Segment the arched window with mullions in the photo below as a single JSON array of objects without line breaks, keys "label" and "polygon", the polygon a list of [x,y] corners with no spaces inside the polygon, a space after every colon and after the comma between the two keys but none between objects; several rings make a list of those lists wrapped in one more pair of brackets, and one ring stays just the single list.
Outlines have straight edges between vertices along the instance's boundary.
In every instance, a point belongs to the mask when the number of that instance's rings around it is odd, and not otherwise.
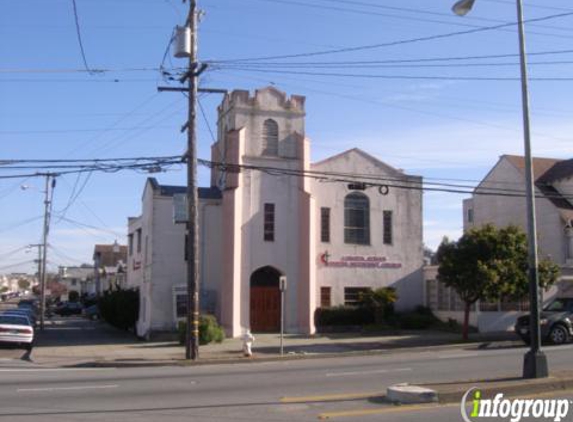
[{"label": "arched window with mullions", "polygon": [[278,136],[279,134],[278,125],[275,120],[270,119],[266,119],[263,125],[262,140],[262,155],[269,156],[278,156]]},{"label": "arched window with mullions", "polygon": [[370,212],[369,199],[365,194],[358,192],[354,192],[346,195],[344,202],[344,241],[348,244],[353,244],[370,245]]}]

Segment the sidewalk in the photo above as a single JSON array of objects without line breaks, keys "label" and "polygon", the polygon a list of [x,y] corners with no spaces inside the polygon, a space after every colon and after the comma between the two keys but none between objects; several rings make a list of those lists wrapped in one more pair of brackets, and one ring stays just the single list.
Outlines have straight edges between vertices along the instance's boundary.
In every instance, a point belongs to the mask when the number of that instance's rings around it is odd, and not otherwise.
[{"label": "sidewalk", "polygon": [[[223,343],[201,346],[199,351],[200,357],[198,363],[251,362],[274,359],[302,358],[334,356],[353,354],[386,353],[402,349],[437,347],[477,349],[486,347],[493,344],[506,347],[520,344],[511,333],[491,336],[480,335],[474,336],[471,343],[462,343],[460,334],[430,331],[408,331],[393,335],[329,334],[316,335],[312,337],[288,334],[284,338],[284,356],[280,356],[280,336],[276,334],[257,334],[253,347],[254,356],[248,359],[242,355],[242,341],[238,339],[227,339]],[[38,333],[37,345],[32,354],[33,361],[37,364],[45,366],[151,366],[187,364],[184,347],[175,342],[145,342],[137,340],[133,335],[116,329],[102,322],[79,320],[48,321],[45,332]]]}]

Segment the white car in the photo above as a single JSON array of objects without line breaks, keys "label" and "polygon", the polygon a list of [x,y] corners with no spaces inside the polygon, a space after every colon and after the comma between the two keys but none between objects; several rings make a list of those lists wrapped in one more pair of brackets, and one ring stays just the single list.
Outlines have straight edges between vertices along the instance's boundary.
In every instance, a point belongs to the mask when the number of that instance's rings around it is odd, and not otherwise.
[{"label": "white car", "polygon": [[28,318],[24,316],[12,315],[0,315],[0,344],[19,345],[29,351],[33,348],[32,347],[34,336],[34,330]]}]

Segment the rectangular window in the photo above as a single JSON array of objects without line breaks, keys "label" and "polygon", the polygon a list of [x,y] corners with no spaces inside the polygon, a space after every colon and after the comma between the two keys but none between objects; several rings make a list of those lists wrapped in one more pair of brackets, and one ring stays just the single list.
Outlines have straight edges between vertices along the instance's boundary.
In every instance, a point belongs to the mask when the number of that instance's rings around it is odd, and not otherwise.
[{"label": "rectangular window", "polygon": [[331,307],[331,287],[321,287],[320,290],[320,307],[323,308],[327,308]]},{"label": "rectangular window", "polygon": [[182,318],[186,317],[187,313],[187,295],[185,294],[177,294],[176,297],[176,317],[178,318]]},{"label": "rectangular window", "polygon": [[264,203],[264,241],[275,241],[275,204],[269,203]]},{"label": "rectangular window", "polygon": [[393,241],[393,232],[392,211],[383,211],[383,243],[387,245],[392,245]]},{"label": "rectangular window", "polygon": [[136,232],[137,236],[136,243],[137,241],[137,253],[141,253],[142,241],[142,230],[141,228],[136,230],[138,231]]},{"label": "rectangular window", "polygon": [[322,207],[321,210],[321,242],[330,242],[330,208]]},{"label": "rectangular window", "polygon": [[358,303],[361,293],[371,290],[367,287],[344,287],[344,302],[346,306],[354,306]]},{"label": "rectangular window", "polygon": [[129,252],[129,256],[132,256],[133,254],[133,234],[129,234],[128,236]]},{"label": "rectangular window", "polygon": [[474,212],[471,208],[467,210],[467,219],[468,223],[473,223],[474,219]]}]

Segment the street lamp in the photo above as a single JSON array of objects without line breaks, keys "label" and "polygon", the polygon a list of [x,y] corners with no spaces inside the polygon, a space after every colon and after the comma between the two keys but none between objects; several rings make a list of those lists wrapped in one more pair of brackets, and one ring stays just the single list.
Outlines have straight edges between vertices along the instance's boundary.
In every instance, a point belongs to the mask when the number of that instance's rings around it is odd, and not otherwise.
[{"label": "street lamp", "polygon": [[[522,97],[524,144],[524,154],[526,178],[526,195],[528,248],[529,254],[528,265],[530,312],[530,350],[524,355],[523,378],[543,378],[548,376],[548,365],[546,356],[541,349],[539,297],[538,270],[537,242],[533,174],[530,135],[529,108],[529,98],[525,41],[525,35],[523,19],[523,9],[522,0],[516,0],[519,41]],[[453,5],[452,11],[459,16],[463,16],[471,10],[476,0],[460,0]]]}]

